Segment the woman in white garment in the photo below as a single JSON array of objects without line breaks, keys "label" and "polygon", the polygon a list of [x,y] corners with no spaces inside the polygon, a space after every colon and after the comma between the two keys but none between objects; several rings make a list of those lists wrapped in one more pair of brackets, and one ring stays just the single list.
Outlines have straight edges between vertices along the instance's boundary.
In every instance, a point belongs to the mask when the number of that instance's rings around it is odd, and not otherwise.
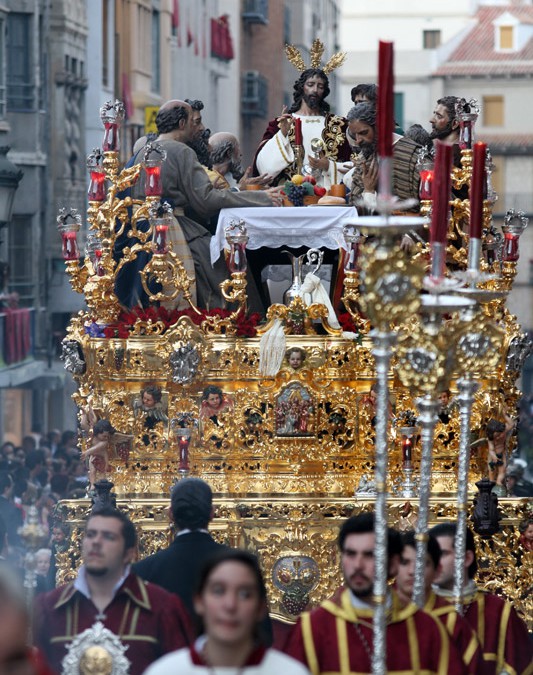
[{"label": "woman in white garment", "polygon": [[202,620],[204,632],[194,645],[168,654],[156,661],[145,671],[145,675],[253,675],[270,675],[281,672],[285,675],[309,675],[307,668],[292,658],[274,649],[262,646],[259,634],[259,625],[267,610],[266,589],[256,557],[246,551],[231,549],[222,552],[208,561],[202,572],[194,601],[195,609]]}]

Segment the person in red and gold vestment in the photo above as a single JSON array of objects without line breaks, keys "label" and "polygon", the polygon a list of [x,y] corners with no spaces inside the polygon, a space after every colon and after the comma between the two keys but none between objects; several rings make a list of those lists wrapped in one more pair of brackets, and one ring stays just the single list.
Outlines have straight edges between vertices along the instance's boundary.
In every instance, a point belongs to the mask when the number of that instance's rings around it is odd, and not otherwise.
[{"label": "person in red and gold vestment", "polygon": [[[453,643],[462,655],[468,673],[474,675],[480,671],[481,662],[481,649],[475,632],[463,618],[458,614],[450,601],[439,597],[432,590],[432,582],[440,572],[440,564],[441,552],[439,544],[433,536],[429,536],[427,544],[426,562],[424,579],[425,589],[425,601],[423,609],[440,620],[452,639]],[[403,551],[401,555],[399,568],[395,581],[395,588],[401,601],[405,605],[410,604],[414,587],[416,552],[416,542],[414,530],[402,534]]]},{"label": "person in red and gold vestment", "polygon": [[179,598],[131,573],[130,566],[136,547],[136,534],[134,525],[125,514],[108,506],[100,508],[89,516],[82,542],[82,565],[74,582],[62,586],[50,592],[37,596],[35,601],[34,640],[46,656],[49,664],[58,674],[69,646],[75,637],[98,622],[117,635],[127,648],[126,656],[131,663],[130,675],[141,675],[150,664],[165,653],[189,645],[194,635],[188,614]]},{"label": "person in red and gold vestment", "polygon": [[[373,590],[375,570],[374,552],[375,548],[374,514],[364,513],[346,520],[339,533],[341,562],[346,588],[314,610],[303,614],[294,629],[287,646],[287,653],[306,664],[313,674],[370,673],[372,669],[373,635]],[[403,608],[396,593],[392,589],[387,598],[386,660],[388,673],[418,672],[456,675],[467,672],[459,654],[451,643],[445,629],[436,618],[420,610],[412,602]],[[389,530],[388,545],[389,577],[394,577],[397,571],[402,547],[400,535],[393,530]]]},{"label": "person in red and gold vestment", "polygon": [[[463,617],[476,632],[483,654],[483,664],[479,672],[485,675],[499,675],[504,672],[519,675],[531,675],[533,671],[533,649],[526,625],[509,602],[497,595],[486,592],[478,588],[473,579],[477,570],[477,564],[474,538],[472,532],[467,528],[464,584],[463,589]],[[453,597],[456,525],[452,523],[442,523],[431,529],[430,533],[437,539],[442,551],[441,563],[442,567],[440,574],[435,578],[434,592],[443,597],[448,598]]]}]

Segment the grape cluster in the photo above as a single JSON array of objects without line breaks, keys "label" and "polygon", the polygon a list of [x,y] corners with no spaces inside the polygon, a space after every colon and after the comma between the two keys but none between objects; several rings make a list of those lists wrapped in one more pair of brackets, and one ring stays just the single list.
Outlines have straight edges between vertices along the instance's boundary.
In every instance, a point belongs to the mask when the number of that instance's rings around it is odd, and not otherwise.
[{"label": "grape cluster", "polygon": [[293,204],[295,206],[303,206],[303,197],[307,194],[305,188],[300,185],[292,185],[289,189],[287,196]]}]

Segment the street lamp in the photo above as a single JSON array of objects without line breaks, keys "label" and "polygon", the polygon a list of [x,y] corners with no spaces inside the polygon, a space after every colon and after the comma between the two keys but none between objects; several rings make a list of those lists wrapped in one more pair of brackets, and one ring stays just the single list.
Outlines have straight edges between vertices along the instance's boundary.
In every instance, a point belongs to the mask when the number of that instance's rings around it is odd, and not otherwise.
[{"label": "street lamp", "polygon": [[10,146],[0,146],[0,228],[6,227],[11,220],[15,194],[19,183],[23,175],[23,171],[21,170],[7,158],[7,154],[10,149]]}]

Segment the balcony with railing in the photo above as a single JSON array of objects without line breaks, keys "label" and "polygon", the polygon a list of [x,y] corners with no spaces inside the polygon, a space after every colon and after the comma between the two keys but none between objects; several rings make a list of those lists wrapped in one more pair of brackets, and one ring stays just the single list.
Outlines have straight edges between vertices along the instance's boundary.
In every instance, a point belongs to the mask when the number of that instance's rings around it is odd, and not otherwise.
[{"label": "balcony with railing", "polygon": [[19,308],[1,307],[0,312],[0,387],[21,385],[42,375],[45,366],[44,362],[35,360],[35,329],[36,315],[35,308]]}]

